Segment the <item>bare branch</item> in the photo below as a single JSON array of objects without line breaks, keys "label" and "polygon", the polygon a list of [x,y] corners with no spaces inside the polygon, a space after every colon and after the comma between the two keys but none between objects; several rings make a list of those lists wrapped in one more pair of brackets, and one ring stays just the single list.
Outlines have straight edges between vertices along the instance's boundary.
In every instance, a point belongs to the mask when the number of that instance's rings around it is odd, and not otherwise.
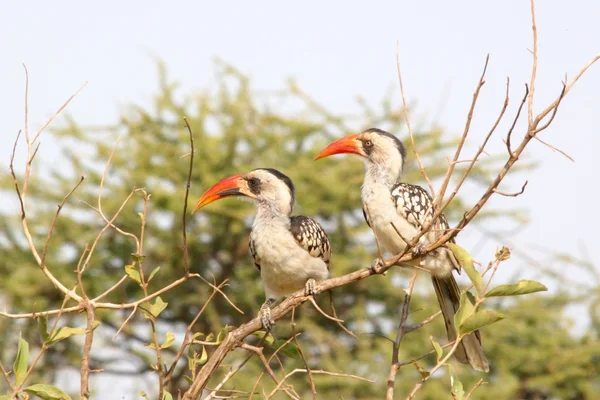
[{"label": "bare branch", "polygon": [[537,28],[535,14],[535,0],[530,0],[531,14],[532,25],[533,43],[533,49],[532,53],[533,59],[532,63],[531,76],[529,95],[528,102],[528,125],[533,125],[533,104],[535,88],[535,83],[537,72],[538,51],[537,40]]},{"label": "bare branch", "polygon": [[[313,398],[316,400],[317,394],[315,385],[311,370],[301,348],[301,347],[297,339],[296,326],[294,319],[295,315],[295,308],[292,308],[292,314],[291,321],[290,325],[292,329],[292,333],[296,347],[301,358],[305,366],[309,383],[310,385]],[[278,383],[277,388],[281,385]],[[312,299],[312,296],[309,298]]]},{"label": "bare branch", "polygon": [[417,271],[413,271],[408,287],[405,291],[405,299],[402,307],[401,316],[395,341],[392,350],[392,360],[387,383],[386,400],[394,400],[394,388],[396,375],[399,368],[399,350],[402,339],[405,333],[407,333],[406,323],[409,311],[410,303],[417,275]]},{"label": "bare branch", "polygon": [[184,264],[184,270],[186,277],[189,273],[189,253],[187,243],[186,221],[187,219],[187,206],[189,193],[191,185],[191,179],[193,170],[194,148],[194,143],[192,130],[187,119],[184,116],[184,121],[186,126],[189,133],[190,145],[191,148],[190,157],[189,169],[186,187],[184,199],[184,203],[182,215],[182,228],[183,242]]},{"label": "bare branch", "polygon": [[[354,375],[349,374],[337,373],[328,371],[320,370],[310,370],[314,374],[321,374],[334,376],[351,378],[372,383],[376,383],[374,381],[366,378]],[[297,373],[307,373],[307,369],[295,369],[289,373],[285,376],[284,380],[281,381],[279,385],[274,388],[273,391],[265,398],[269,399],[278,391],[283,382],[291,376]]]},{"label": "bare branch", "polygon": [[[489,60],[489,53],[486,58],[483,70],[474,93],[470,108],[468,114],[463,134],[457,146],[453,160],[455,163],[459,158],[463,147],[469,132],[475,107],[482,87],[485,83],[485,76]],[[447,170],[446,174],[442,183],[439,191],[433,202],[434,207],[438,207],[442,204],[444,195],[454,170],[455,164],[451,163]]]},{"label": "bare branch", "polygon": [[529,182],[527,181],[526,180],[520,191],[515,193],[509,193],[503,192],[499,190],[494,188],[493,190],[494,192],[503,196],[510,197],[516,197],[524,193],[525,188]]},{"label": "bare branch", "polygon": [[428,184],[432,196],[434,196],[435,192],[430,180],[422,163],[417,149],[408,114],[409,112],[408,105],[406,101],[404,90],[403,82],[400,65],[399,50],[399,40],[396,43],[396,63],[401,95],[403,103],[404,110],[403,114],[404,114],[406,124],[414,154],[419,166],[421,173]]}]

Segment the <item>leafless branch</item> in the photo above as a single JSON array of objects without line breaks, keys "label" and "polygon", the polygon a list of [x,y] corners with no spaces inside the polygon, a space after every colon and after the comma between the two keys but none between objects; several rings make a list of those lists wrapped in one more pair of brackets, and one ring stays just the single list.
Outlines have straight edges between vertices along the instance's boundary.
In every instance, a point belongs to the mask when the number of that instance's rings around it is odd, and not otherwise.
[{"label": "leafless branch", "polygon": [[494,192],[503,196],[510,197],[516,197],[524,193],[525,187],[527,186],[528,182],[526,180],[520,191],[515,193],[509,193],[503,192],[499,190],[494,188],[493,190]]},{"label": "leafless branch", "polygon": [[184,121],[186,126],[189,133],[190,145],[191,150],[190,155],[189,169],[185,193],[184,199],[184,203],[182,215],[182,228],[183,242],[184,264],[184,270],[186,277],[189,273],[189,253],[187,243],[186,221],[187,219],[187,206],[189,193],[191,186],[191,181],[193,169],[194,152],[195,152],[194,146],[194,142],[192,130],[186,117],[184,117]]},{"label": "leafless branch", "polygon": [[[349,374],[337,373],[328,371],[320,370],[310,370],[314,374],[321,374],[334,376],[351,378],[372,383],[374,383],[374,381],[366,378],[354,375]],[[295,369],[289,373],[285,376],[284,380],[280,381],[279,385],[274,388],[271,392],[266,398],[269,399],[278,391],[280,387],[285,381],[287,379],[291,376],[297,373],[307,373],[307,369]]]},{"label": "leafless branch", "polygon": [[421,173],[428,184],[432,196],[436,195],[435,194],[434,188],[430,181],[430,180],[422,163],[417,149],[414,137],[410,123],[409,114],[408,116],[409,111],[405,96],[402,75],[400,66],[399,49],[399,40],[396,43],[396,63],[400,89],[404,110],[403,112],[409,135],[414,154],[419,166]]},{"label": "leafless branch", "polygon": [[[459,159],[461,152],[469,132],[475,107],[482,87],[485,83],[485,76],[489,60],[489,53],[486,57],[484,67],[476,88],[473,97],[467,117],[463,134],[457,146],[453,160],[455,162]],[[434,199],[434,207],[438,207],[442,204],[445,192],[454,171],[455,163],[451,163],[448,168],[439,191]]]},{"label": "leafless branch", "polygon": [[403,305],[402,304],[401,316],[395,341],[392,350],[392,359],[387,383],[386,400],[394,400],[394,390],[395,380],[399,367],[399,350],[402,339],[407,330],[406,324],[409,311],[410,303],[417,275],[417,271],[413,271],[408,287],[405,291],[405,299]]}]

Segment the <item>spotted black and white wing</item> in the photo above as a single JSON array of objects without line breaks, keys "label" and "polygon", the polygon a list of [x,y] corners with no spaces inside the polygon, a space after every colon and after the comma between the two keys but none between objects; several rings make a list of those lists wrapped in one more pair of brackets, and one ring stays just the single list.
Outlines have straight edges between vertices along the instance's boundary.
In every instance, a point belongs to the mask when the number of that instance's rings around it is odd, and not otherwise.
[{"label": "spotted black and white wing", "polygon": [[321,258],[326,263],[328,270],[330,269],[331,249],[330,243],[326,233],[319,223],[312,219],[304,216],[292,216],[290,223],[290,230],[296,242],[312,256]]},{"label": "spotted black and white wing", "polygon": [[258,256],[256,251],[254,242],[250,236],[249,245],[249,252],[252,258],[254,264],[256,268],[260,271],[261,271],[260,260]]},{"label": "spotted black and white wing", "polygon": [[[436,210],[432,207],[432,199],[428,192],[420,186],[403,183],[398,183],[392,188],[391,192],[398,214],[418,229],[421,229],[422,225],[430,222]],[[435,224],[431,229],[443,234],[449,227],[448,221],[444,214],[441,214],[437,222],[440,224]]]}]

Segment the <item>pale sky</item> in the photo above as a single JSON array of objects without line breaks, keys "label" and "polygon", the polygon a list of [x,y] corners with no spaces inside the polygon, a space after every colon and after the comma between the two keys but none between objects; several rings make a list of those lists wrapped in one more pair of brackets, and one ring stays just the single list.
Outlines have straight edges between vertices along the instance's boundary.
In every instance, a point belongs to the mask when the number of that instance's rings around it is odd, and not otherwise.
[{"label": "pale sky", "polygon": [[[0,3],[0,35],[2,42],[0,60],[0,160],[6,169],[14,136],[23,125],[23,97],[24,77],[21,63],[26,63],[30,74],[30,125],[35,129],[85,81],[90,83],[67,110],[81,123],[115,123],[121,106],[133,102],[146,104],[158,86],[153,54],[165,60],[171,78],[181,81],[185,93],[212,84],[214,56],[220,57],[251,76],[256,89],[283,88],[286,78],[293,76],[307,93],[335,112],[356,111],[356,94],[376,105],[391,85],[397,85],[395,46],[399,39],[406,95],[418,105],[412,114],[413,122],[434,119],[452,134],[462,132],[468,107],[486,55],[491,57],[486,81],[472,128],[472,147],[479,144],[496,117],[503,100],[506,76],[512,78],[511,99],[514,110],[530,77],[531,20],[528,1],[396,1],[344,2],[303,1],[303,5],[271,1],[246,2],[120,1],[109,0],[100,3],[31,1]],[[599,268],[600,256],[594,251],[600,219],[597,214],[596,151],[600,146],[597,113],[600,108],[600,64],[590,69],[564,101],[554,123],[541,137],[574,157],[575,163],[533,141],[524,160],[539,161],[539,169],[507,180],[502,189],[517,192],[526,178],[530,181],[525,193],[517,198],[497,197],[492,206],[528,208],[531,223],[511,240],[514,247],[528,253],[534,244],[588,258]],[[570,78],[600,51],[600,3],[593,1],[572,1],[538,0],[539,63],[535,110],[545,107],[558,93],[566,72]],[[524,265],[515,260],[507,263],[506,277],[535,278],[535,271],[519,269]],[[474,228],[458,237],[463,246],[476,245],[479,234]],[[498,242],[487,242],[479,257],[487,262]],[[500,134],[493,139],[489,151],[501,153],[504,149]],[[41,149],[46,159],[53,157],[45,149],[51,139],[47,136]],[[516,131],[513,141],[522,136],[523,130]],[[2,207],[13,200],[2,198]]]}]

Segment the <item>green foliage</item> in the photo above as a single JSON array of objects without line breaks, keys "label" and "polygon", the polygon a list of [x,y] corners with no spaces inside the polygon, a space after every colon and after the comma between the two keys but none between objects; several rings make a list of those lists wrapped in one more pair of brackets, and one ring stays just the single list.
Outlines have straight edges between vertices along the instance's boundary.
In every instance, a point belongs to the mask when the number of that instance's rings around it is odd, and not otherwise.
[{"label": "green foliage", "polygon": [[478,296],[482,296],[484,288],[482,276],[481,275],[474,266],[474,262],[471,256],[466,250],[459,246],[454,243],[448,243],[448,246],[455,256],[473,284],[477,292]]},{"label": "green foliage", "polygon": [[[284,93],[258,94],[248,78],[230,66],[218,65],[214,88],[185,93],[161,71],[160,89],[147,106],[132,104],[123,109],[117,124],[86,128],[68,117],[54,133],[62,151],[59,163],[44,164],[44,175],[34,173],[27,198],[28,216],[36,244],[42,245],[56,206],[81,174],[87,179],[62,210],[46,259],[54,275],[69,288],[76,285],[75,269],[86,243],[92,243],[105,221],[85,203],[97,205],[104,164],[117,146],[102,189],[102,210],[111,217],[134,188],[143,188],[152,196],[144,218],[142,196],[137,192],[114,223],[120,230],[139,235],[142,221],[146,223],[143,254],[136,254],[136,242],[112,228],[104,233],[82,277],[89,298],[100,295],[126,274],[129,279],[103,301],[122,303],[143,298],[142,271],[150,293],[183,276],[182,234],[182,208],[188,170],[189,140],[181,117],[186,116],[194,133],[196,152],[189,206],[202,192],[221,178],[260,167],[275,167],[294,179],[298,202],[294,213],[315,216],[327,229],[333,248],[332,275],[338,276],[369,265],[377,252],[360,210],[361,161],[353,159],[324,159],[317,165],[311,160],[319,148],[338,136],[373,126],[403,134],[403,113],[388,96],[375,108],[361,101],[362,113],[352,116],[331,114],[291,82]],[[526,297],[504,302],[504,298],[488,299],[511,319],[511,324],[504,323],[482,331],[483,341],[491,366],[490,383],[477,390],[471,398],[509,399],[521,390],[533,388],[568,399],[582,393],[591,398],[600,395],[600,389],[589,382],[599,372],[596,335],[586,341],[571,336],[562,315],[563,304],[552,303],[552,297],[530,299]],[[353,339],[309,305],[296,309],[297,338],[311,367],[373,378],[377,384],[323,375],[314,378],[321,398],[380,399],[385,388],[393,337],[407,272],[392,269],[386,276],[377,276],[333,290],[338,315],[360,338]],[[172,394],[184,387],[230,330],[254,317],[265,298],[259,275],[248,258],[248,237],[254,208],[247,203],[225,198],[187,219],[190,271],[218,283],[229,277],[226,293],[245,314],[238,313],[218,294],[193,328],[195,340],[204,342],[190,345],[186,351],[188,363],[179,366],[168,389]],[[115,360],[93,351],[93,364],[103,367],[121,359],[141,363],[140,378],[156,361],[142,345],[153,342],[145,317],[160,324],[164,359],[171,360],[176,350],[174,331],[192,321],[213,289],[195,278],[143,305],[114,343],[129,353]],[[18,214],[0,210],[0,293],[11,312],[28,312],[61,307],[63,297],[43,276],[22,239]],[[445,157],[457,141],[439,128],[417,131],[419,150],[430,177],[438,180],[446,171]],[[434,348],[441,359],[446,338],[442,322],[438,320],[403,338],[399,359],[412,359]],[[48,365],[79,365],[81,350],[73,339],[54,343],[46,356],[42,357],[35,380],[53,382],[55,370]],[[15,338],[14,330],[21,329],[29,343],[48,342],[56,342],[60,329],[50,339],[46,317],[18,325],[0,319],[0,337]],[[396,393],[406,393],[436,361],[435,354],[399,371]],[[249,361],[227,386],[249,391],[265,367],[257,359]],[[418,293],[411,304],[409,323],[418,322],[438,310],[430,287],[426,294]],[[98,309],[96,318],[103,324],[95,333],[109,342],[128,314]],[[421,398],[447,398],[450,386],[447,376],[432,377],[420,392]],[[288,319],[282,319],[266,341],[266,357],[293,335]],[[456,364],[453,391],[467,390],[482,376]],[[471,183],[486,185],[498,158],[488,156],[473,171]],[[286,370],[305,367],[293,342],[284,346],[279,357]],[[466,200],[459,195],[446,213],[451,220],[460,218],[473,199]],[[473,263],[453,250],[480,295],[482,290]],[[302,398],[311,398],[305,375],[297,374],[290,378]],[[477,312],[473,310],[459,318],[463,327],[483,326]],[[408,159],[405,180],[416,183],[423,182],[412,158]],[[520,218],[520,214],[488,210],[477,218],[490,223],[495,216]],[[13,361],[17,344],[10,342],[0,352],[0,359]],[[246,354],[236,350],[225,359],[226,364],[235,364]],[[11,179],[2,179],[2,195],[13,196]],[[61,336],[84,333],[86,329],[64,327]],[[81,326],[81,315],[66,316],[68,325]],[[208,386],[214,387],[228,370],[223,367]],[[330,309],[325,295],[316,296],[323,310]],[[51,390],[47,385],[32,385],[26,390]],[[265,378],[261,383],[267,392],[275,386]],[[465,293],[462,304],[473,304],[474,299]],[[42,165],[43,145],[35,165]],[[284,104],[293,111],[282,112]]]},{"label": "green foliage", "polygon": [[547,287],[540,283],[535,281],[527,280],[521,280],[515,284],[500,285],[492,289],[484,295],[485,297],[506,296],[513,296],[533,293],[543,291],[548,291]]},{"label": "green foliage", "polygon": [[19,336],[18,348],[16,358],[13,365],[13,369],[15,376],[15,383],[20,384],[22,383],[26,375],[28,369],[29,355],[29,343]]},{"label": "green foliage", "polygon": [[58,388],[54,386],[45,384],[36,384],[32,385],[25,389],[26,392],[36,395],[42,399],[47,400],[71,400],[71,397],[64,392]]},{"label": "green foliage", "polygon": [[473,314],[466,318],[458,328],[459,334],[467,334],[484,327],[492,324],[505,318],[503,315],[493,310],[478,310]]}]

